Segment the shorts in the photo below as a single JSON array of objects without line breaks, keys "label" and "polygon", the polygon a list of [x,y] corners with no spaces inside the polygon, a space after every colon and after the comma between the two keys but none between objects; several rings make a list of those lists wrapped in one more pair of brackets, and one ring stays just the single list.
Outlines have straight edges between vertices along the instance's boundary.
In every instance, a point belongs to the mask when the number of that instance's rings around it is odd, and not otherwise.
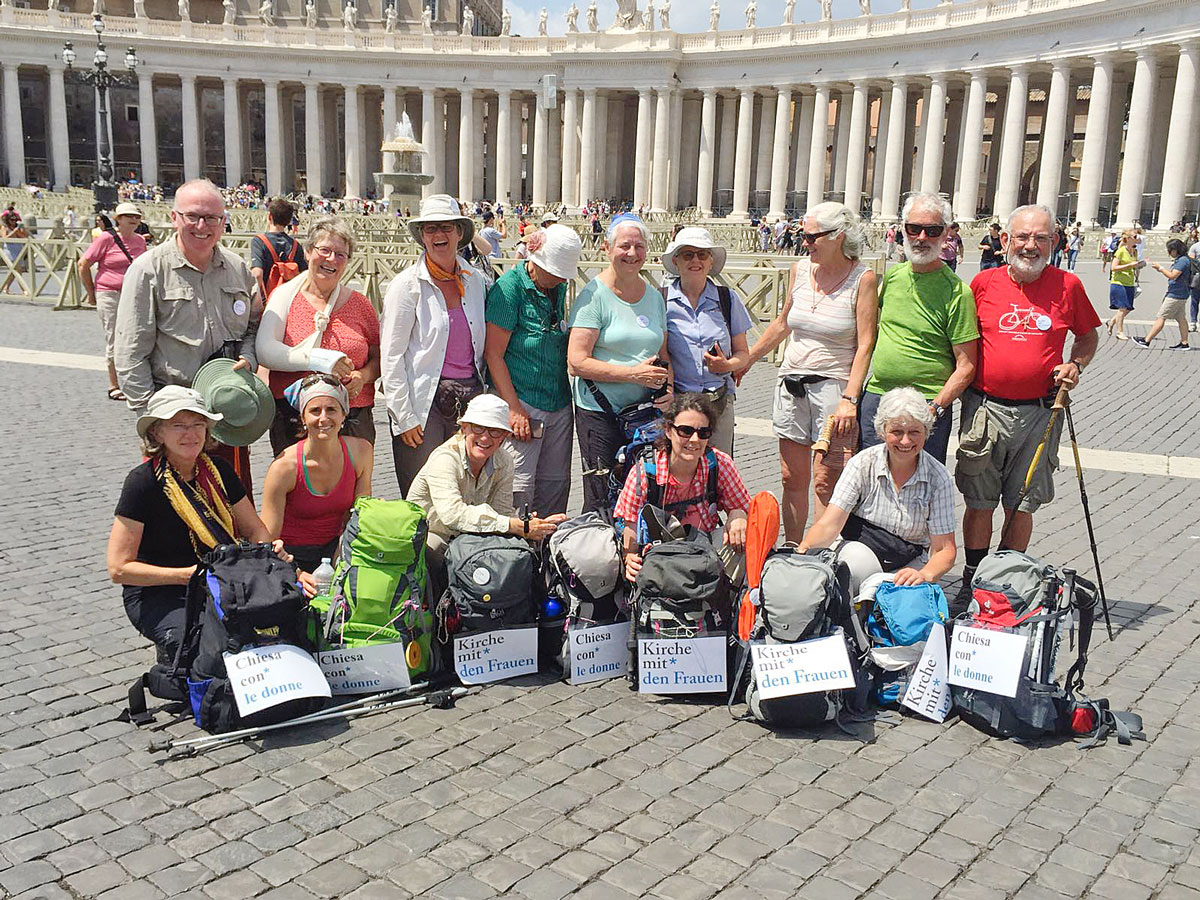
[{"label": "shorts", "polygon": [[772,413],[773,430],[777,437],[804,445],[811,445],[818,440],[827,417],[834,414],[846,389],[847,381],[835,377],[806,385],[805,396],[798,398],[789,393],[781,375],[776,382]]},{"label": "shorts", "polygon": [[[1031,463],[1044,434],[1052,411],[1035,403],[1013,406],[984,401],[983,395],[969,388],[962,397],[960,435],[955,470],[955,482],[969,509],[993,510],[999,502],[1007,509],[1016,508]],[[1028,493],[1020,504],[1020,511],[1031,513],[1054,498],[1053,473],[1059,467],[1058,452],[1063,416],[1058,416],[1033,476]]]},{"label": "shorts", "polygon": [[1177,297],[1165,296],[1156,317],[1166,320],[1177,320],[1184,317],[1186,304],[1188,299],[1187,297]]},{"label": "shorts", "polygon": [[1116,310],[1124,309],[1131,310],[1134,308],[1134,299],[1136,295],[1136,287],[1132,285],[1123,285],[1115,283],[1110,283],[1110,301],[1109,308]]}]

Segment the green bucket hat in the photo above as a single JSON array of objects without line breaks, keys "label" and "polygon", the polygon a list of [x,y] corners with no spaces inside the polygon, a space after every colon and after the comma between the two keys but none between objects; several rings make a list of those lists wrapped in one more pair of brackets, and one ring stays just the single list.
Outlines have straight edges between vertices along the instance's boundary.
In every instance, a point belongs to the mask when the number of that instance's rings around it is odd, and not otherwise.
[{"label": "green bucket hat", "polygon": [[201,394],[210,410],[222,415],[223,419],[212,426],[211,433],[216,440],[229,446],[248,446],[267,432],[274,418],[276,407],[270,388],[249,369],[233,370],[234,360],[216,359],[205,364],[197,373],[193,381],[193,389]]}]

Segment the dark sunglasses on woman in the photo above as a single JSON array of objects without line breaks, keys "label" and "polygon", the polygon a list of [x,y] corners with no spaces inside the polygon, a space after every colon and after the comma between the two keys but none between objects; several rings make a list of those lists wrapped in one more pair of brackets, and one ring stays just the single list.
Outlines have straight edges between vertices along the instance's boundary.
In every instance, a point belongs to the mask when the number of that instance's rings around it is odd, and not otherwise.
[{"label": "dark sunglasses on woman", "polygon": [[684,438],[690,438],[694,435],[701,440],[709,440],[713,433],[713,429],[708,426],[703,426],[698,428],[687,425],[672,425],[675,431]]}]

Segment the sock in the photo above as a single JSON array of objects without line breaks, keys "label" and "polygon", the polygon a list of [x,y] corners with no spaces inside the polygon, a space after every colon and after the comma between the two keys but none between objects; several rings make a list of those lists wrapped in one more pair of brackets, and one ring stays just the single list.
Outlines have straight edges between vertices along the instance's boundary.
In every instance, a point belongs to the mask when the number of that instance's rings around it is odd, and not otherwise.
[{"label": "sock", "polygon": [[964,548],[965,562],[965,566],[973,571],[977,568],[979,564],[988,553],[987,547],[979,549]]}]

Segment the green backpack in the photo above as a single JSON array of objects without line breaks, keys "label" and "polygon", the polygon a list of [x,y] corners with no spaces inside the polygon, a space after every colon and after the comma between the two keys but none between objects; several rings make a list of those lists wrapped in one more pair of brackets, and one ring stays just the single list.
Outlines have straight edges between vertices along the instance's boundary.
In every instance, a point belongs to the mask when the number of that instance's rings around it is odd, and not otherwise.
[{"label": "green backpack", "polygon": [[355,502],[341,539],[340,558],[335,569],[329,597],[317,596],[310,604],[324,615],[324,644],[351,647],[405,641],[406,660],[412,678],[431,670],[432,662],[433,617],[427,597],[427,571],[425,555],[427,526],[424,510],[409,501],[359,497]]}]

